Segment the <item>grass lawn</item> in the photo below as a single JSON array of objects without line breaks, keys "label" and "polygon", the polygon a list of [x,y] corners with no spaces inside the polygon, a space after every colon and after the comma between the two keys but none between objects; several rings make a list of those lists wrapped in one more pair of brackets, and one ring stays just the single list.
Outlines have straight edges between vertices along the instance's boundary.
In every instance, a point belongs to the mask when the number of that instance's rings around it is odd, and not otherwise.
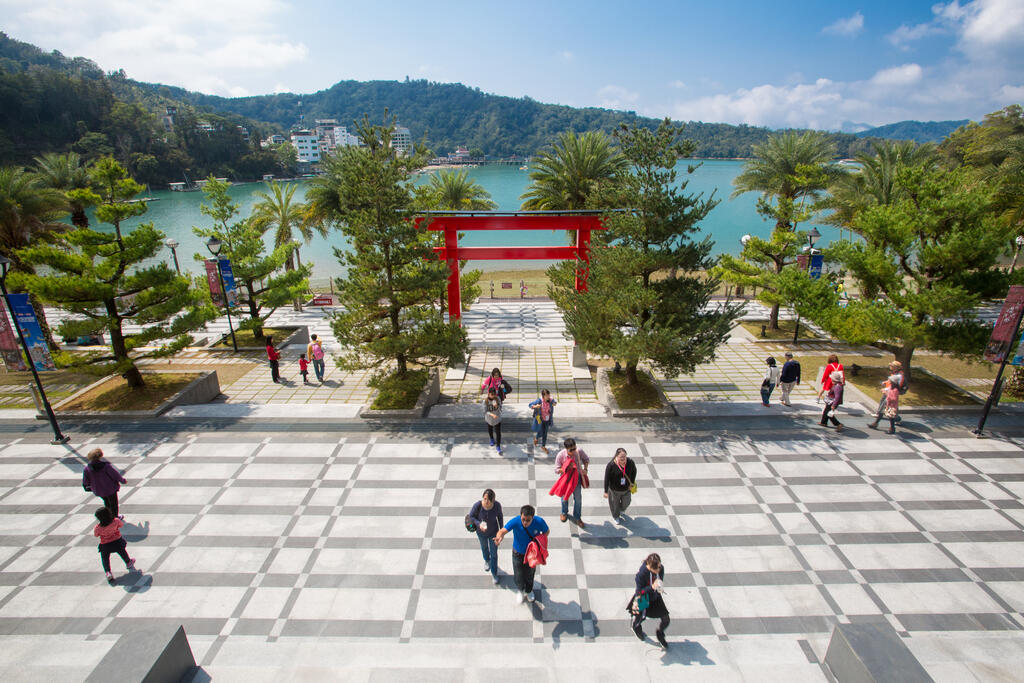
[{"label": "grass lawn", "polygon": [[400,378],[390,375],[380,382],[370,384],[379,391],[371,406],[372,410],[386,410],[409,409],[414,408],[417,400],[426,385],[429,374],[428,369],[410,370],[405,377]]},{"label": "grass lawn", "polygon": [[[282,341],[294,332],[296,328],[292,327],[286,328],[273,328],[265,327],[263,330],[263,336],[256,337],[253,330],[235,330],[235,338],[239,347],[266,347],[266,336],[270,336],[278,342]],[[223,349],[224,348],[232,348],[231,336],[229,334],[221,341],[213,345],[213,348]]]},{"label": "grass lawn", "polygon": [[[757,339],[784,340],[793,340],[795,321],[789,320],[780,320],[779,325],[780,329],[776,330],[766,329],[766,337],[761,337],[761,332],[762,326],[768,321],[740,321],[739,324]],[[801,324],[798,339],[813,340],[819,338],[812,330],[805,325]]]},{"label": "grass lawn", "polygon": [[[549,282],[544,270],[525,270],[521,271],[506,270],[502,271],[483,271],[478,284],[481,290],[481,298],[491,298],[491,282],[494,286],[493,291],[494,298],[520,299],[520,281],[522,280],[528,288],[526,297],[547,296],[547,287]],[[502,283],[511,283],[512,287],[508,289],[502,289]]]},{"label": "grass lawn", "polygon": [[620,408],[625,409],[647,409],[663,407],[659,391],[647,374],[638,371],[638,384],[634,386],[626,385],[626,372],[618,373],[612,372],[608,373],[611,390]]},{"label": "grass lawn", "polygon": [[[96,381],[96,375],[68,370],[38,372],[48,399],[52,403],[66,398],[82,388]],[[25,372],[14,372],[0,373],[0,408],[34,408],[31,391],[27,387],[35,384],[31,371]]]},{"label": "grass lawn", "polygon": [[153,410],[192,381],[199,377],[199,373],[166,375],[154,374],[144,375],[145,386],[132,390],[121,376],[112,377],[102,384],[79,397],[71,404],[62,406],[62,410],[116,411],[125,410]]}]

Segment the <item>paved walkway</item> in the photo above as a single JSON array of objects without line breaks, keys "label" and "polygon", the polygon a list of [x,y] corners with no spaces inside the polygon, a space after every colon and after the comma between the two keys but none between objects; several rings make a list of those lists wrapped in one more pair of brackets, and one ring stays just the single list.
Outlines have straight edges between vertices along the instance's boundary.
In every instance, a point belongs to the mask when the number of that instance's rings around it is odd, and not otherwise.
[{"label": "paved walkway", "polygon": [[[937,681],[1014,680],[1024,664],[1024,442],[1019,437],[978,440],[911,418],[896,439],[854,427],[840,434],[798,425],[766,429],[765,417],[723,419],[695,433],[681,419],[639,430],[630,422],[562,420],[556,438],[574,433],[594,459],[594,482],[616,446],[625,446],[637,463],[639,488],[625,526],[612,525],[598,488],[584,493],[585,530],[557,521],[557,502],[546,494],[554,478],[552,459],[532,450],[526,430],[509,430],[504,458],[485,446],[475,425],[459,423],[426,431],[373,431],[343,422],[276,421],[286,432],[257,432],[261,422],[162,420],[121,425],[78,425],[71,450],[48,445],[39,425],[8,425],[0,435],[0,633],[0,675],[5,681],[82,680],[122,633],[148,625],[183,623],[203,672],[215,681],[312,680],[708,680],[827,680],[820,664],[834,623],[883,621],[892,625]],[[522,503],[535,504],[552,527],[551,559],[538,575],[539,603],[518,605],[511,590],[509,549],[501,549],[501,585],[495,588],[482,570],[477,540],[462,528],[462,516],[485,485],[495,488],[509,518]],[[127,575],[113,557],[118,584],[104,583],[90,532],[98,500],[80,489],[81,455],[99,445],[129,478],[121,496],[129,548],[141,571]],[[673,617],[667,653],[632,637],[624,613],[635,570],[650,551],[660,553],[667,568],[665,598]]]}]

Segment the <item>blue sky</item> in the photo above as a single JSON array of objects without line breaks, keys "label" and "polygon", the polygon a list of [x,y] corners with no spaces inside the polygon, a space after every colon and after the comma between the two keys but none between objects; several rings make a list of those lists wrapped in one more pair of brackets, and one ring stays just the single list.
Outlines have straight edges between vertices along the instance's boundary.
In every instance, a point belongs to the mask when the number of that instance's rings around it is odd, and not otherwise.
[{"label": "blue sky", "polygon": [[286,0],[91,0],[87,2],[68,0],[0,0],[1,28],[10,36],[70,55],[91,58],[107,71],[123,67],[130,77],[224,95],[317,91],[341,80],[412,79],[462,83],[492,93],[576,106],[601,106],[674,119],[838,129],[853,123],[876,125],[912,118],[927,120],[974,118],[1024,99],[1024,0],[893,1],[835,2],[800,0],[692,2],[688,1],[476,2],[290,2]]}]

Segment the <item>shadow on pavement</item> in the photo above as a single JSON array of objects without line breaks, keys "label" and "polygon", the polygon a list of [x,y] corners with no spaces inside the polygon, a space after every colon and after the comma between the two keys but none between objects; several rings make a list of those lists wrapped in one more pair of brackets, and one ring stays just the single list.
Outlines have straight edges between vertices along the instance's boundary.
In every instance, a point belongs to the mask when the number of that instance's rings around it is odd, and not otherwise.
[{"label": "shadow on pavement", "polygon": [[147,521],[141,525],[129,522],[125,522],[122,528],[122,535],[128,542],[138,542],[144,540],[148,537],[150,530],[150,523]]},{"label": "shadow on pavement", "polygon": [[716,665],[714,661],[709,658],[707,649],[698,642],[687,640],[680,642],[674,642],[670,641],[661,658],[662,664],[666,666],[675,664],[687,666],[695,664],[704,665]]}]

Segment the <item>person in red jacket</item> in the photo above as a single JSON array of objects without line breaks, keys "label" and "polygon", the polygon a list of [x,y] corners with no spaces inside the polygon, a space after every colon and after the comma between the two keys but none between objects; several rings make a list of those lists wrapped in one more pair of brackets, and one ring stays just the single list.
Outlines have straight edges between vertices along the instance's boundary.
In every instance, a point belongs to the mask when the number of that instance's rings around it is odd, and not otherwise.
[{"label": "person in red jacket", "polygon": [[272,337],[266,337],[266,350],[271,369],[272,378],[273,382],[280,383],[281,379],[279,372],[279,361],[281,356],[274,346]]}]

